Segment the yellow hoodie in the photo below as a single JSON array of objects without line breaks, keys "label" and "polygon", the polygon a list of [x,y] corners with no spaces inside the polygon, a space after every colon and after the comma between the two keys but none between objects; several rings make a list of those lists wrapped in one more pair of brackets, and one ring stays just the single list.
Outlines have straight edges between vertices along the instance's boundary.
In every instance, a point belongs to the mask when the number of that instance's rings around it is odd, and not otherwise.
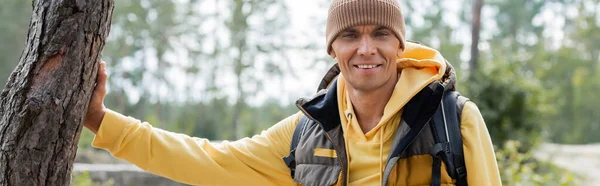
[{"label": "yellow hoodie", "polygon": [[[289,146],[294,129],[302,113],[299,112],[284,119],[265,131],[258,135],[233,142],[212,143],[205,139],[191,137],[162,130],[133,118],[124,116],[112,111],[108,111],[92,144],[95,147],[107,150],[115,157],[126,160],[149,172],[181,182],[194,185],[296,185],[290,175],[290,171],[281,158],[289,154]],[[385,108],[383,117],[377,126],[366,134],[362,132],[354,116],[353,110],[345,90],[345,82],[340,74],[338,84],[338,103],[347,150],[349,175],[348,180],[349,185],[381,185],[383,168],[391,146],[393,134],[398,126],[403,106],[420,90],[431,82],[441,78],[445,71],[446,64],[437,51],[408,41],[403,55],[398,61],[400,76],[390,100]],[[467,178],[470,185],[501,185],[499,174],[490,137],[482,117],[474,103],[466,102],[461,116],[464,154],[468,174]],[[400,160],[390,178],[390,185],[429,185],[431,177],[431,155],[422,155]],[[451,178],[442,170],[442,183],[451,183]]]}]

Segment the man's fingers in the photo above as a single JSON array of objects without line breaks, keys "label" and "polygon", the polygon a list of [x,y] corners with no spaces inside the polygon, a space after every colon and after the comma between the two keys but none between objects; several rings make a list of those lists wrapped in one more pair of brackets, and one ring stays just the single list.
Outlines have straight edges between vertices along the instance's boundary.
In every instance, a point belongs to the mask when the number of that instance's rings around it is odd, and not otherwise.
[{"label": "man's fingers", "polygon": [[106,67],[106,63],[102,61],[102,62],[99,63],[99,66],[97,78],[96,90],[104,96],[104,95],[106,92],[106,84],[107,78]]}]

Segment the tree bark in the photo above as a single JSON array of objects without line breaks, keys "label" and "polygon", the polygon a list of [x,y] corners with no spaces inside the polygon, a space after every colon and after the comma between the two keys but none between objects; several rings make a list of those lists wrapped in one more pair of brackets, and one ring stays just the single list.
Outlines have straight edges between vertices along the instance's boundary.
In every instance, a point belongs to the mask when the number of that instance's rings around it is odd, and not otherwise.
[{"label": "tree bark", "polygon": [[27,38],[27,44],[22,54],[18,65],[11,75],[6,86],[0,94],[0,186],[15,185],[70,185],[71,172],[83,121],[95,82],[97,70],[105,40],[109,33],[114,0],[33,0],[33,12]]},{"label": "tree bark", "polygon": [[471,76],[472,78],[474,74],[477,70],[478,66],[479,53],[479,49],[478,47],[480,36],[480,24],[482,7],[484,3],[483,0],[474,0],[473,4],[472,15],[472,35],[471,54],[471,58],[469,63],[469,67],[471,72]]}]

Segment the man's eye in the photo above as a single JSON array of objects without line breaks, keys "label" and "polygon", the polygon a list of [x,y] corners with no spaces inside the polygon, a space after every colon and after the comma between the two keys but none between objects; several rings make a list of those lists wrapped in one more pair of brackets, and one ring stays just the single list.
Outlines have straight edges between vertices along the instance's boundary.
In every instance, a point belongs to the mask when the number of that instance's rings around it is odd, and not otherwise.
[{"label": "man's eye", "polygon": [[375,36],[387,36],[390,34],[386,32],[377,32],[376,31]]},{"label": "man's eye", "polygon": [[342,37],[347,38],[356,38],[356,34],[350,33],[346,33],[348,34],[343,34]]}]

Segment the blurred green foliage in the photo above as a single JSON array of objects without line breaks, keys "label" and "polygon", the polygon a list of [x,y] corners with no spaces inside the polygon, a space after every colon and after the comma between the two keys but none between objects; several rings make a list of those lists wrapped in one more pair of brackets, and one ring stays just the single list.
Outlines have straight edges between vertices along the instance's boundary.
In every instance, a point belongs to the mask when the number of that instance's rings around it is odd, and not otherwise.
[{"label": "blurred green foliage", "polygon": [[[469,51],[470,37],[464,35],[466,30],[470,30],[471,7],[459,10],[458,17],[461,23],[456,25],[449,22],[456,14],[450,10],[438,7],[421,12],[424,2],[410,1],[406,2],[409,13],[406,17],[410,38],[438,49],[458,70],[458,89],[479,106],[495,144],[501,144],[510,139],[521,141],[521,151],[526,151],[542,141],[548,141],[556,143],[587,143],[600,142],[600,120],[600,103],[598,93],[600,89],[599,65],[600,59],[600,33],[600,23],[597,9],[600,8],[600,1],[563,1],[493,0],[486,1],[483,10],[481,40],[479,44],[480,54],[477,70],[470,71],[467,63],[468,59],[459,53]],[[443,5],[443,1],[431,0],[433,4]],[[473,1],[462,1],[467,5]]]},{"label": "blurred green foliage", "polygon": [[508,140],[501,149],[496,151],[496,158],[497,158],[503,185],[520,185],[527,186],[531,185],[540,186],[542,185],[547,186],[567,186],[579,185],[575,175],[563,169],[557,167],[547,162],[543,162],[533,159],[531,153],[522,153],[518,151],[521,145],[519,141]]},{"label": "blurred green foliage", "polygon": [[3,32],[0,32],[0,55],[0,88],[4,87],[12,71],[18,63],[22,51],[25,46],[28,27],[28,22],[30,18],[32,10],[31,9],[31,1],[8,0],[10,1],[3,1],[0,7],[0,24],[0,30]]},{"label": "blurred green foliage", "polygon": [[111,179],[103,182],[101,183],[93,182],[89,174],[89,172],[83,172],[81,173],[77,173],[72,175],[72,181],[71,185],[74,186],[113,186],[114,184],[114,180]]},{"label": "blurred green foliage", "polygon": [[536,145],[541,141],[541,127],[538,123],[540,115],[535,106],[540,104],[539,97],[535,96],[532,91],[539,88],[528,84],[527,79],[517,78],[496,78],[514,76],[510,69],[503,68],[496,68],[488,72],[473,74],[474,78],[469,83],[463,82],[461,89],[465,89],[464,94],[479,107],[484,118],[491,136],[494,143],[501,144],[509,140],[517,140],[522,142],[522,151],[526,151]]}]

